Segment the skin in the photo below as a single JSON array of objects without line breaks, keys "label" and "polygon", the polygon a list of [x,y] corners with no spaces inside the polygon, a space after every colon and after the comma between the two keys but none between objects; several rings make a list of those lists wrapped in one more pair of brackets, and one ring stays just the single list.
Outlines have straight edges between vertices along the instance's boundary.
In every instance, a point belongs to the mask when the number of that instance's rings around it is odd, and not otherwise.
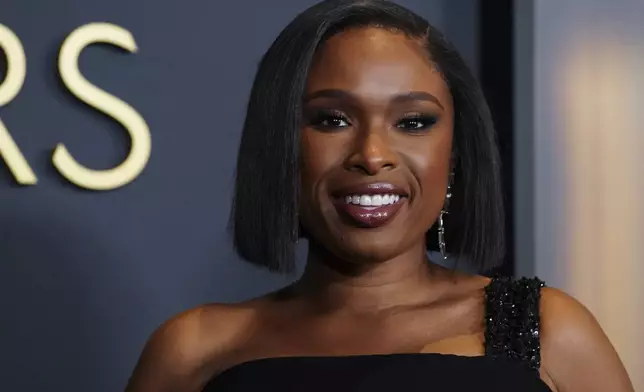
[{"label": "skin", "polygon": [[[162,325],[148,341],[125,392],[199,392],[213,376],[239,363],[260,358],[284,356],[315,356],[399,353],[437,353],[470,356],[483,355],[484,288],[490,281],[485,277],[450,272],[426,261],[425,232],[434,224],[443,205],[451,166],[454,109],[448,88],[417,41],[403,35],[377,28],[350,29],[331,38],[317,55],[308,79],[302,135],[302,187],[301,220],[311,240],[307,268],[299,282],[279,292],[236,305],[209,304],[180,314]],[[578,302],[558,290],[546,288],[542,293],[542,378],[555,392],[633,391],[623,365],[593,316]],[[409,195],[397,216],[388,224],[376,229],[357,228],[343,221],[333,206],[330,194],[335,187],[384,181],[403,186]],[[424,92],[422,99],[410,99],[410,92]]]}]

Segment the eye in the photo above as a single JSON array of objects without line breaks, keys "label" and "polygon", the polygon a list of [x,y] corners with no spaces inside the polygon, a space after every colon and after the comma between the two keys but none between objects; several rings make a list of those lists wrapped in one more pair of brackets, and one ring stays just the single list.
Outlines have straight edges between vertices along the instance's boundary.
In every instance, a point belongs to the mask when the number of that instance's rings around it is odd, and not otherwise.
[{"label": "eye", "polygon": [[437,117],[430,115],[415,114],[406,116],[396,124],[396,127],[405,131],[412,132],[420,132],[426,130],[430,128],[437,123],[438,119]]},{"label": "eye", "polygon": [[328,130],[332,130],[347,127],[351,125],[348,117],[341,112],[337,111],[330,110],[328,111],[321,111],[312,115],[310,120],[309,125],[319,129]]}]

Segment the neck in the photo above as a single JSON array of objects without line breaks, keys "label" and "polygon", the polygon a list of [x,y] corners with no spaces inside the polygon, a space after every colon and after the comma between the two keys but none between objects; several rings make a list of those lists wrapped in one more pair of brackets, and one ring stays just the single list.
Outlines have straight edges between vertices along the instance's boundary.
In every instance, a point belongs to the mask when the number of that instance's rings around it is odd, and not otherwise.
[{"label": "neck", "polygon": [[339,311],[344,310],[363,313],[374,312],[399,306],[416,304],[427,299],[428,290],[432,289],[436,269],[428,262],[425,245],[421,243],[394,258],[376,263],[359,264],[340,259],[315,244],[309,244],[309,250],[307,266],[302,277],[293,288],[313,302],[315,307],[324,311]]}]

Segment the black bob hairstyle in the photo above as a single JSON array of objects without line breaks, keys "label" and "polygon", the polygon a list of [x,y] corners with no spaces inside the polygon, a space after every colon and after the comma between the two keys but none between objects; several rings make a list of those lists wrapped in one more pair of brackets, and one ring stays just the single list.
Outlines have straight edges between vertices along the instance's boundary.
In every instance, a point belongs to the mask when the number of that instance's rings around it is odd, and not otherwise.
[{"label": "black bob hairstyle", "polygon": [[[461,258],[482,272],[498,265],[504,256],[504,213],[500,182],[500,161],[491,115],[478,83],[462,58],[444,36],[421,17],[406,8],[385,0],[325,0],[301,13],[282,31],[261,60],[251,92],[238,155],[234,197],[230,222],[235,250],[245,260],[277,272],[291,273],[295,271],[295,247],[300,235],[299,210],[300,174],[300,142],[302,103],[308,72],[317,49],[331,36],[348,28],[374,26],[395,30],[423,43],[431,59],[443,76],[450,90],[454,105],[454,155],[455,175],[449,214],[445,221],[447,250],[451,257]],[[434,227],[428,233],[428,245],[436,244]]]}]

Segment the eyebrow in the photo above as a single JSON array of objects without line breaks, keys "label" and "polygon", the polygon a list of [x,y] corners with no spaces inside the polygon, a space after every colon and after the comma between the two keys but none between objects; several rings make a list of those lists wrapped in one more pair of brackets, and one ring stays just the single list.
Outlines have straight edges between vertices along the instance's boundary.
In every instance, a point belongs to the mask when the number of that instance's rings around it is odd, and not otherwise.
[{"label": "eyebrow", "polygon": [[[445,109],[437,97],[427,92],[421,91],[412,91],[396,95],[392,99],[393,102],[398,103],[413,101],[426,101],[434,103],[442,109]],[[325,89],[323,90],[319,90],[312,93],[305,97],[304,102],[305,103],[318,98],[332,98],[351,99],[355,97],[352,94],[344,90],[336,89]]]}]

